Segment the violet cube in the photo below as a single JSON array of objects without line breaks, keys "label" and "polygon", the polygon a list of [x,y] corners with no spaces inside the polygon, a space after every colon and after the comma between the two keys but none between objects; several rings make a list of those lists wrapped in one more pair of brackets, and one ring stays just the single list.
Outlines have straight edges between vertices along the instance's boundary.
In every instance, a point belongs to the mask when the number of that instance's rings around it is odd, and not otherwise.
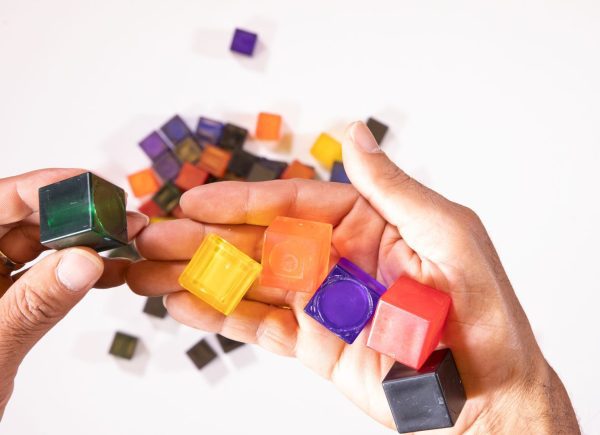
[{"label": "violet cube", "polygon": [[345,171],[344,166],[342,162],[336,161],[333,165],[331,173],[330,180],[332,182],[344,183],[351,184],[351,183]]},{"label": "violet cube", "polygon": [[384,286],[349,260],[342,257],[327,276],[304,309],[305,313],[316,320],[347,343],[352,344],[373,316],[379,299],[386,289]]},{"label": "violet cube", "polygon": [[154,131],[141,141],[138,143],[141,148],[151,160],[155,160],[159,156],[168,150],[168,146],[156,131]]},{"label": "violet cube", "polygon": [[232,42],[229,50],[245,55],[252,56],[255,48],[258,36],[257,34],[244,30],[236,28],[234,33]]},{"label": "violet cube", "polygon": [[178,159],[172,151],[168,150],[154,160],[153,167],[154,171],[165,181],[173,180],[177,177],[180,171],[180,163]]},{"label": "violet cube", "polygon": [[200,117],[197,127],[196,132],[197,137],[203,142],[206,142],[214,145],[218,144],[222,134],[224,126],[223,123],[213,120],[208,118]]},{"label": "violet cube", "polygon": [[187,137],[192,136],[192,133],[186,124],[179,115],[175,115],[161,127],[161,130],[170,142],[174,145],[180,142]]}]

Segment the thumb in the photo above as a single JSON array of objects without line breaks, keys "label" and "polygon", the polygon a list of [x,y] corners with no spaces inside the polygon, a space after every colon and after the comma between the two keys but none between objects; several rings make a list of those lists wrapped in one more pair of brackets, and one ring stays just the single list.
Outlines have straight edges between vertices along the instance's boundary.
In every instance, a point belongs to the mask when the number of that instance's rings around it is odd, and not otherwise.
[{"label": "thumb", "polygon": [[352,124],[347,129],[343,143],[343,163],[348,176],[354,186],[387,221],[393,224],[402,232],[402,228],[410,221],[427,217],[434,209],[435,204],[447,200],[412,178],[392,162],[379,146],[368,128],[364,123],[359,121]]},{"label": "thumb", "polygon": [[100,257],[92,250],[80,248],[71,248],[51,254],[30,269],[11,286],[0,300],[0,373],[14,373],[21,361],[34,344],[75,306],[102,275],[104,266]]}]

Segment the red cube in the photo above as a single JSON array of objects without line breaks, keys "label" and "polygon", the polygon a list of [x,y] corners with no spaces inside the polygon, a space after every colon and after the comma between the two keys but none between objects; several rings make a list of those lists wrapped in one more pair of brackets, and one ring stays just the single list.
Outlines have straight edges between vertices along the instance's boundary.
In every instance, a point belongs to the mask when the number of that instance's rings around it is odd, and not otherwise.
[{"label": "red cube", "polygon": [[139,206],[138,210],[142,213],[151,218],[161,217],[165,216],[165,213],[157,203],[151,199]]},{"label": "red cube", "polygon": [[182,191],[186,191],[201,185],[205,183],[209,175],[208,172],[200,168],[189,163],[184,163],[177,178],[175,179],[174,184]]},{"label": "red cube", "polygon": [[448,294],[422,284],[408,277],[401,277],[388,289],[380,299],[375,313],[367,345],[371,348],[392,358],[405,365],[415,369],[419,369],[438,345],[440,340],[451,303],[451,299]]}]

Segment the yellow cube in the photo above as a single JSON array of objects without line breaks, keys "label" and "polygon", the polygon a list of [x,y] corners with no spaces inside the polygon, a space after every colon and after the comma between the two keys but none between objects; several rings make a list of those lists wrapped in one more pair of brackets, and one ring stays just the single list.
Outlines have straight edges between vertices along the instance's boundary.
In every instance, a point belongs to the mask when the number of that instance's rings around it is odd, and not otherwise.
[{"label": "yellow cube", "polygon": [[254,281],[262,270],[262,266],[228,242],[215,234],[208,234],[179,278],[179,284],[184,288],[225,315],[230,314],[237,306]]},{"label": "yellow cube", "polygon": [[311,153],[322,165],[328,169],[331,169],[335,161],[342,161],[342,148],[341,143],[326,133],[321,133],[311,148]]}]

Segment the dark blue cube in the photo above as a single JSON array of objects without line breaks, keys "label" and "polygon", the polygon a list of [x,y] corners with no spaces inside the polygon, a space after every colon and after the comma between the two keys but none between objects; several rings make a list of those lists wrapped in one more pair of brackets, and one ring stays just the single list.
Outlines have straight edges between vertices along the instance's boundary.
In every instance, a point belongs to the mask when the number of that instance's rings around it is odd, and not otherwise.
[{"label": "dark blue cube", "polygon": [[257,39],[257,34],[244,30],[236,28],[234,34],[230,49],[235,52],[246,55],[252,56],[256,45]]},{"label": "dark blue cube", "polygon": [[170,142],[174,145],[180,142],[187,137],[192,136],[192,133],[185,122],[184,122],[180,116],[176,115],[165,123],[160,129]]},{"label": "dark blue cube", "polygon": [[336,161],[333,165],[331,173],[330,180],[332,182],[346,183],[349,184],[351,183],[346,173],[342,162]]},{"label": "dark blue cube", "polygon": [[200,117],[197,127],[196,132],[198,139],[204,142],[214,145],[218,144],[222,134],[224,126],[223,123],[213,120],[208,118]]},{"label": "dark blue cube", "polygon": [[181,163],[172,151],[168,150],[155,159],[154,160],[153,169],[160,177],[163,181],[167,181],[175,179],[179,175]]}]

